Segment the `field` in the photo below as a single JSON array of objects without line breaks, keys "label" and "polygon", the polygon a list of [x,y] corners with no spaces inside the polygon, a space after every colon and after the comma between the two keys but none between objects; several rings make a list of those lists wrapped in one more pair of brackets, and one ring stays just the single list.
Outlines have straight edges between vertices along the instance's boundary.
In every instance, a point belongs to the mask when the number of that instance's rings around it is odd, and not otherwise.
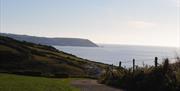
[{"label": "field", "polygon": [[74,87],[70,86],[70,82],[74,79],[58,79],[50,78],[38,77],[22,76],[17,75],[5,74],[0,73],[0,91],[78,91],[80,90]]}]

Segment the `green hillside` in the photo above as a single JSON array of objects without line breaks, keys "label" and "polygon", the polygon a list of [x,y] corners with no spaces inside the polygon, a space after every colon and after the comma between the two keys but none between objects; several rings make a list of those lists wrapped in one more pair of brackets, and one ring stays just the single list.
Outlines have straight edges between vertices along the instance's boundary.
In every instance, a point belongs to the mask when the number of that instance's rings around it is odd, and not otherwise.
[{"label": "green hillside", "polygon": [[59,51],[53,47],[50,46],[40,45],[23,41],[18,41],[11,38],[0,36],[0,72],[10,73],[26,75],[42,76],[55,77],[81,77],[95,77],[99,76],[99,75],[105,67],[107,65],[100,63],[94,62],[80,58],[70,54],[64,53],[66,52]]}]

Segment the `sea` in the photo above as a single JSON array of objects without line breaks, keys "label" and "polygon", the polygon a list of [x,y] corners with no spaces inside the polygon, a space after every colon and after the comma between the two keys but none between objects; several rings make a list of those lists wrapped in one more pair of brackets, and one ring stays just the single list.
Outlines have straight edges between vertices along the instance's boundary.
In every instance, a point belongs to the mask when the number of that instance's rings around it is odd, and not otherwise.
[{"label": "sea", "polygon": [[99,47],[83,47],[65,46],[53,46],[56,48],[61,51],[62,51],[75,55],[79,57],[93,61],[109,64],[117,65],[118,66],[120,61],[123,67],[132,67],[133,63],[132,62],[133,59],[135,59],[135,65],[141,66],[150,65],[154,65],[154,61],[155,57],[158,57],[158,63],[161,64],[165,58],[169,58],[172,63],[176,61],[177,56],[179,56],[180,52],[180,51],[178,48],[172,47],[162,47],[148,46],[144,46],[126,45],[122,45],[104,44],[99,44]]}]

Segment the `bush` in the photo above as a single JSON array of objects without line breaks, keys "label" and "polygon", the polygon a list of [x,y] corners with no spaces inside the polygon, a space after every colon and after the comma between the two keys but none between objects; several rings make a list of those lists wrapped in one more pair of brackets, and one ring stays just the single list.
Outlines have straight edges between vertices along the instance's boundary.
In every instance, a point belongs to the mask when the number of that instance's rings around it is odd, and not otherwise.
[{"label": "bush", "polygon": [[123,88],[129,91],[180,91],[180,68],[179,64],[180,62],[178,62],[174,64],[169,64],[169,59],[165,59],[162,65],[161,65],[157,67],[137,67],[135,71],[133,72],[131,68],[129,69],[115,69],[115,71],[109,70],[108,70],[100,77],[99,82],[109,85],[114,86],[119,88]]}]

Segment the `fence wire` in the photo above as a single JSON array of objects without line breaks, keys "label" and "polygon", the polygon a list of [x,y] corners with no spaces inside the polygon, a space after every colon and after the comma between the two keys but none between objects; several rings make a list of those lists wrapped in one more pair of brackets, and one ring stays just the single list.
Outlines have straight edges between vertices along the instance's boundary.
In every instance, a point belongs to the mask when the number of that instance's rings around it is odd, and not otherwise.
[{"label": "fence wire", "polygon": [[[142,62],[146,62],[150,61],[154,62],[155,59],[151,59],[153,58],[149,59],[151,58],[147,59],[135,59],[136,62],[141,61]],[[133,61],[134,60],[130,60],[126,61],[121,61],[121,63],[132,63]],[[168,58],[166,59],[172,60],[176,60],[178,58],[174,57],[172,58]],[[157,60],[163,61],[163,60],[167,58],[161,58]]]}]

